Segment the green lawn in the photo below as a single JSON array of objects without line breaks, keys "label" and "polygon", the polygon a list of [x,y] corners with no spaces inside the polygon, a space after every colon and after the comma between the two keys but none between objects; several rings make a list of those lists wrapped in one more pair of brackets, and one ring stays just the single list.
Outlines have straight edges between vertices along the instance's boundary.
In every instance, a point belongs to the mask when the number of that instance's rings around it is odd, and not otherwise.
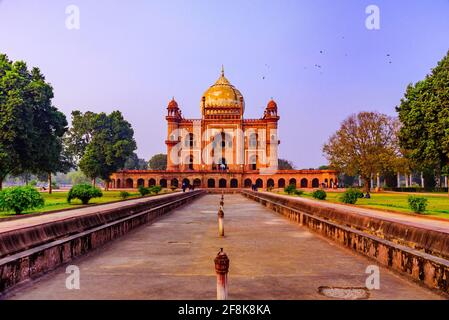
[{"label": "green lawn", "polygon": [[[376,209],[408,213],[412,212],[409,207],[407,199],[411,194],[391,193],[375,193],[373,192],[370,199],[360,198],[354,206],[366,207]],[[416,196],[424,197],[428,199],[427,210],[422,214],[427,215],[436,216],[449,219],[449,197],[440,194],[430,195],[429,194],[421,195],[417,192]],[[343,193],[339,192],[328,192],[326,201],[337,203],[342,203],[339,199]],[[312,198],[311,192],[306,192],[301,196],[307,198]],[[282,190],[281,194],[285,194]]]},{"label": "green lawn", "polygon": [[[23,214],[42,212],[72,208],[82,207],[81,201],[77,200],[72,200],[71,204],[67,203],[67,192],[53,192],[52,194],[42,193],[45,200],[45,206],[41,208],[30,211],[25,211]],[[88,204],[95,204],[111,202],[115,201],[122,200],[119,195],[121,191],[103,191],[103,197],[99,198],[93,198]],[[0,218],[5,217],[14,216],[13,212],[0,211]],[[128,199],[140,197],[140,194],[137,192],[130,192],[130,196]],[[171,191],[165,188],[160,194]]]}]

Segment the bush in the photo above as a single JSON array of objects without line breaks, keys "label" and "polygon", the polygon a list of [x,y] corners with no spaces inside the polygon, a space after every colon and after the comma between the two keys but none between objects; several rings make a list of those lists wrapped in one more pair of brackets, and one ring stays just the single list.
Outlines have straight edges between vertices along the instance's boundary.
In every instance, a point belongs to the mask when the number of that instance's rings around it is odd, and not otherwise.
[{"label": "bush", "polygon": [[70,190],[67,197],[67,201],[70,203],[72,199],[79,199],[84,205],[89,203],[88,202],[93,198],[102,197],[103,195],[101,190],[89,184],[78,184],[80,185],[73,186]]},{"label": "bush", "polygon": [[141,196],[145,196],[149,194],[150,193],[150,189],[142,186],[141,185],[138,189],[138,190],[141,195]]},{"label": "bush", "polygon": [[150,188],[150,192],[155,194],[157,195],[162,189],[162,187],[160,186],[153,186]]},{"label": "bush", "polygon": [[295,190],[294,193],[295,195],[299,196],[303,195],[304,191],[302,190]]},{"label": "bush", "polygon": [[362,198],[363,196],[363,192],[362,192],[358,189],[353,188],[349,188],[344,192],[340,198],[340,199],[343,203],[350,204],[354,204],[357,202],[358,198]]},{"label": "bush", "polygon": [[126,199],[129,197],[130,197],[130,193],[126,191],[121,191],[119,195],[121,199],[125,200]]},{"label": "bush", "polygon": [[7,211],[13,211],[17,214],[21,214],[23,211],[31,209],[43,207],[44,205],[44,199],[40,193],[34,188],[29,186],[23,187],[15,187],[7,188],[1,191],[0,192],[0,209]]},{"label": "bush", "polygon": [[327,196],[326,192],[324,190],[318,189],[319,190],[315,190],[312,194],[312,197],[316,199],[323,200],[325,200]]},{"label": "bush", "polygon": [[296,189],[295,185],[292,184],[284,188],[284,192],[285,192],[290,195],[294,193],[295,193]]},{"label": "bush", "polygon": [[416,213],[421,213],[425,211],[427,206],[427,199],[423,197],[409,196],[408,198],[408,202],[410,209],[414,211]]}]

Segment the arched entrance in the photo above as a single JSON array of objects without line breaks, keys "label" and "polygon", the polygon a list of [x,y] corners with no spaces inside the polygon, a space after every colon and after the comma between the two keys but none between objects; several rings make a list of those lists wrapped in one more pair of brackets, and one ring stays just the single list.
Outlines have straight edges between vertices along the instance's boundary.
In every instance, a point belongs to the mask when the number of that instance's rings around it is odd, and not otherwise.
[{"label": "arched entrance", "polygon": [[149,187],[155,186],[156,184],[156,180],[152,178],[153,179],[149,179],[148,186],[149,184]]},{"label": "arched entrance", "polygon": [[267,187],[270,188],[274,188],[274,180],[270,178],[270,179],[267,180]]},{"label": "arched entrance", "polygon": [[215,188],[215,180],[213,179],[208,179],[207,183],[207,187],[210,188]]},{"label": "arched entrance", "polygon": [[278,180],[278,188],[284,188],[285,186],[285,179],[282,178]]},{"label": "arched entrance", "polygon": [[301,188],[307,188],[308,186],[308,180],[306,178],[302,178],[300,184]]},{"label": "arched entrance", "polygon": [[312,187],[315,188],[319,188],[319,180],[318,178],[314,178],[312,181]]},{"label": "arched entrance", "polygon": [[198,188],[201,187],[201,179],[197,179],[199,178],[195,179],[194,179],[193,183],[194,187]]},{"label": "arched entrance", "polygon": [[167,188],[167,180],[165,179],[161,179],[160,182],[160,186],[163,188]]},{"label": "arched entrance", "polygon": [[126,180],[126,186],[124,187],[131,189],[133,188],[133,179],[129,178],[127,179]]},{"label": "arched entrance", "polygon": [[182,181],[182,184],[187,186],[188,188],[190,185],[190,180],[186,178],[185,177]]},{"label": "arched entrance", "polygon": [[219,180],[219,188],[225,188],[227,187],[227,183],[226,179],[223,179],[223,178]]},{"label": "arched entrance", "polygon": [[245,179],[244,183],[244,187],[247,188],[251,188],[252,186],[252,180],[248,178],[249,179]]},{"label": "arched entrance", "polygon": [[296,179],[293,178],[289,180],[289,185],[292,185],[296,187]]},{"label": "arched entrance", "polygon": [[117,179],[117,188],[120,188],[118,189],[122,188],[121,184],[121,180],[119,179]]},{"label": "arched entrance", "polygon": [[144,179],[141,178],[137,180],[137,187],[144,187]]},{"label": "arched entrance", "polygon": [[230,187],[233,188],[238,188],[238,180],[236,179],[231,179],[230,183]]},{"label": "arched entrance", "polygon": [[257,170],[257,157],[256,155],[252,155],[249,160],[250,168],[250,170]]},{"label": "arched entrance", "polygon": [[171,180],[171,186],[173,187],[177,187],[175,188],[179,187],[179,183],[177,179],[175,178]]},{"label": "arched entrance", "polygon": [[263,180],[259,178],[259,179],[256,180],[256,187],[259,188],[263,188]]}]

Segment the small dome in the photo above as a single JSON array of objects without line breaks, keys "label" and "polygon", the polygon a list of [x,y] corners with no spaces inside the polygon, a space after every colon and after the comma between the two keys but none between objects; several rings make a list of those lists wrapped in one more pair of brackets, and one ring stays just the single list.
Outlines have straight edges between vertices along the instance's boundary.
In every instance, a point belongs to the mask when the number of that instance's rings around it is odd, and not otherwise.
[{"label": "small dome", "polygon": [[268,102],[267,107],[267,109],[277,109],[277,103],[272,99]]},{"label": "small dome", "polygon": [[178,105],[174,98],[174,96],[171,101],[170,101],[168,105],[168,109],[177,109],[178,107]]},{"label": "small dome", "polygon": [[206,107],[228,107],[235,108],[239,107],[242,101],[244,108],[244,100],[242,95],[240,91],[234,87],[224,75],[224,71],[222,69],[222,73],[218,80],[203,94],[203,98],[201,102],[201,108],[203,108],[203,100]]}]

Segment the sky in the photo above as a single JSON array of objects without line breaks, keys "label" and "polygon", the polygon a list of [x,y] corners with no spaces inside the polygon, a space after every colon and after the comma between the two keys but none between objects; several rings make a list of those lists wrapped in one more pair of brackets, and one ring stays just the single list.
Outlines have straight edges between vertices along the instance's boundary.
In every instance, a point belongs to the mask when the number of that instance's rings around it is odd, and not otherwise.
[{"label": "sky", "polygon": [[[139,156],[148,160],[153,154],[166,152],[166,106],[174,95],[186,118],[200,118],[200,100],[203,92],[219,78],[222,63],[227,78],[241,91],[245,99],[245,118],[260,118],[271,96],[277,101],[279,116],[280,157],[292,160],[297,168],[314,168],[327,163],[321,148],[348,115],[361,111],[377,111],[393,116],[407,85],[423,79],[449,50],[449,0],[385,0],[342,0],[278,1],[232,0],[126,1],[0,0],[0,52],[8,55],[11,60],[25,60],[29,67],[38,66],[55,89],[54,104],[69,117],[72,110],[102,112],[121,111],[134,128]],[[379,29],[367,28],[366,21],[372,12],[365,9],[370,5],[376,5],[379,10]],[[67,28],[66,21],[74,11],[65,12],[68,5],[75,5],[79,10],[79,29]]]}]

